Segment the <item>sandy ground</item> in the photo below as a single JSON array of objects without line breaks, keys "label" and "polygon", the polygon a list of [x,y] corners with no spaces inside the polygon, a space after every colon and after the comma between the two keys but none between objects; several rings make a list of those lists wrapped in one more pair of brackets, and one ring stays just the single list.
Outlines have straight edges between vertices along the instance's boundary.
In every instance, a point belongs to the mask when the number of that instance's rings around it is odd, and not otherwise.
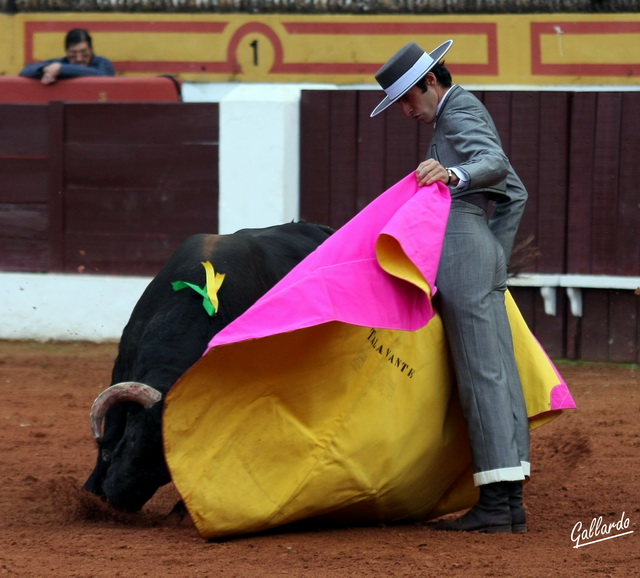
[{"label": "sandy ground", "polygon": [[[596,365],[559,365],[580,408],[533,432],[532,449],[533,476],[524,493],[529,516],[529,533],[522,535],[455,534],[436,532],[427,524],[355,528],[286,530],[219,542],[203,541],[190,523],[166,516],[179,497],[172,486],[163,487],[140,514],[130,515],[116,514],[80,489],[97,457],[87,421],[92,401],[108,384],[116,348],[113,344],[0,342],[0,575],[27,577],[172,576],[258,577],[435,576],[493,577],[498,576],[583,576],[640,577],[640,392],[636,369]],[[583,533],[596,532],[598,536],[584,536],[578,548],[573,540],[581,523]],[[608,535],[601,532],[617,521]]]}]

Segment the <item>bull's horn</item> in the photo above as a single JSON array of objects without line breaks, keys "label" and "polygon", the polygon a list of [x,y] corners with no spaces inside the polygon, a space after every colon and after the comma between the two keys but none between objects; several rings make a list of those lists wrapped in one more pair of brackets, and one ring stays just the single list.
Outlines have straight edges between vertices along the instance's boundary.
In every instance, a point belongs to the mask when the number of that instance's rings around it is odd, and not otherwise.
[{"label": "bull's horn", "polygon": [[104,390],[95,400],[92,406],[90,416],[91,427],[94,438],[98,441],[102,439],[102,426],[104,418],[108,410],[114,405],[120,402],[127,401],[131,401],[139,403],[146,408],[148,408],[162,399],[162,394],[157,390],[145,384],[137,382],[123,382],[113,385]]}]

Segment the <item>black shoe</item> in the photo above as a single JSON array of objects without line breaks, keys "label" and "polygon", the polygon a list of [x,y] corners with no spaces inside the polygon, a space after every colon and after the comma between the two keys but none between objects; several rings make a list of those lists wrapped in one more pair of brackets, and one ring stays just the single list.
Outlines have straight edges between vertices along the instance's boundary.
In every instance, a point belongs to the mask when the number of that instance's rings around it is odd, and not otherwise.
[{"label": "black shoe", "polygon": [[508,501],[511,514],[512,533],[526,533],[527,529],[526,512],[523,505],[523,498],[522,494],[523,488],[523,481],[514,481],[509,483],[509,494]]},{"label": "black shoe", "polygon": [[441,521],[434,526],[435,530],[491,533],[512,533],[512,522],[511,511],[509,507],[509,482],[498,482],[480,486],[480,498],[477,504],[466,513],[457,519]]}]

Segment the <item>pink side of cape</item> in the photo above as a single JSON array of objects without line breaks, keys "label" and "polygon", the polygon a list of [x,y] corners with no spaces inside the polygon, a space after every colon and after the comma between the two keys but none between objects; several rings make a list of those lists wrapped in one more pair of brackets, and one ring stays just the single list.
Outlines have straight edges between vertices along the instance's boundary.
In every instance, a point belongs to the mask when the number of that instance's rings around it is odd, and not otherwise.
[{"label": "pink side of cape", "polygon": [[[545,354],[558,379],[558,385],[554,386],[550,394],[550,410],[552,411],[566,409],[576,409],[577,406],[572,396],[566,383],[553,362],[548,357],[545,351]],[[544,351],[542,347],[535,336],[534,337],[540,348]]]},{"label": "pink side of cape", "polygon": [[[332,321],[362,326],[414,331],[427,324],[434,314],[430,298],[422,289],[387,273],[380,267],[376,254],[376,242],[382,234],[395,239],[408,259],[415,265],[435,294],[435,282],[450,205],[449,191],[440,184],[419,188],[413,172],[377,198],[328,239],[249,309],[210,340],[207,351],[213,347],[297,330]],[[575,404],[566,384],[554,366],[559,382],[551,392],[550,410],[574,408]]]},{"label": "pink side of cape", "polygon": [[575,402],[570,392],[566,383],[563,381],[552,389],[550,398],[551,406],[551,410],[574,409],[577,407]]},{"label": "pink side of cape", "polygon": [[340,321],[348,324],[406,330],[415,330],[425,325],[434,316],[429,297],[423,290],[382,270],[376,257],[376,243],[381,234],[395,238],[406,255],[415,265],[435,293],[435,281],[450,204],[448,189],[440,184],[418,188],[415,175],[411,173],[377,198],[328,239],[247,311],[215,336],[209,344],[209,349],[215,346],[292,331],[331,321]]}]

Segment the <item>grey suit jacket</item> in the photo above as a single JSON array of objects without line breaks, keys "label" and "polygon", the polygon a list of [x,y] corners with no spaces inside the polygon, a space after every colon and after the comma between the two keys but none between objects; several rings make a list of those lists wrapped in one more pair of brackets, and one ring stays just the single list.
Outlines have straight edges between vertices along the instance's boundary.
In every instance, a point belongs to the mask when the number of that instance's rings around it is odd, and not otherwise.
[{"label": "grey suit jacket", "polygon": [[503,248],[508,263],[511,253],[515,237],[527,200],[527,191],[504,153],[498,133],[492,118],[482,103],[472,94],[459,86],[454,85],[450,90],[436,119],[436,126],[429,148],[428,156],[436,160],[446,167],[456,167],[465,172],[468,177],[468,186],[464,189],[450,189],[452,198],[462,198],[467,194],[481,192],[486,193],[496,203],[489,221],[489,227]]}]

